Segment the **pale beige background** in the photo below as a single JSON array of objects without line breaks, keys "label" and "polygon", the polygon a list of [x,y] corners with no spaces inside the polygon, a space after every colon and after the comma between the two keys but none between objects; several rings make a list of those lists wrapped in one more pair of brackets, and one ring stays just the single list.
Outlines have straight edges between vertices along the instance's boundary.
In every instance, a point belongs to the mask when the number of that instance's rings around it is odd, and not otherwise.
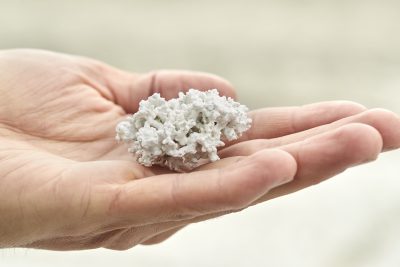
[{"label": "pale beige background", "polygon": [[[145,71],[163,68],[193,69],[216,73],[228,79],[236,86],[242,102],[253,108],[268,106],[297,105],[324,100],[343,99],[358,101],[370,107],[384,107],[400,113],[400,2],[395,0],[299,0],[181,1],[130,1],[126,0],[100,1],[0,0],[0,48],[32,47],[90,56],[131,71]],[[251,209],[241,213],[189,227],[162,245],[150,247],[138,247],[125,252],[117,252],[102,250],[63,253],[20,249],[0,251],[0,266],[262,266],[324,266],[328,267],[367,266],[400,266],[400,182],[398,177],[400,158],[399,151],[384,154],[376,163],[355,168],[323,184]]]}]

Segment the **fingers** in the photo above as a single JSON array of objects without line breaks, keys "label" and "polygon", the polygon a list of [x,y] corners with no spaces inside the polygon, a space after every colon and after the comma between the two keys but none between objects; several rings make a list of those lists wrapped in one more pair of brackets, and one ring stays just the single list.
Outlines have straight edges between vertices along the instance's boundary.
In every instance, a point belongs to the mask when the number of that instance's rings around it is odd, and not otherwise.
[{"label": "fingers", "polygon": [[258,200],[257,203],[273,198],[288,194],[306,187],[317,184],[329,178],[342,172],[346,169],[350,167],[374,160],[380,154],[382,147],[382,138],[378,131],[370,126],[362,124],[350,124],[341,127],[333,131],[319,135],[297,143],[281,147],[281,149],[285,150],[296,158],[298,168],[295,177],[292,182],[273,189]]},{"label": "fingers", "polygon": [[161,175],[135,181],[115,188],[111,194],[110,202],[107,208],[107,218],[113,217],[118,221],[125,222],[130,225],[146,224],[186,219],[209,213],[230,210],[236,210],[245,207],[266,193],[272,188],[291,180],[296,171],[296,164],[292,156],[285,152],[277,150],[261,151],[249,157],[243,158],[234,165],[225,168],[200,171],[184,174],[173,174]]},{"label": "fingers", "polygon": [[[367,125],[361,124],[349,124],[332,131],[319,135],[297,143],[285,146],[281,148],[291,154],[296,160],[297,169],[294,180],[276,187],[270,190],[257,199],[248,204],[248,196],[245,202],[241,201],[239,205],[230,202],[231,206],[224,204],[225,210],[219,208],[207,209],[209,211],[214,209],[215,213],[203,212],[197,212],[197,216],[190,212],[180,213],[183,214],[191,214],[191,216],[181,216],[179,220],[162,223],[156,223],[149,228],[156,229],[153,236],[140,243],[145,244],[152,244],[161,242],[169,237],[184,226],[188,224],[205,220],[226,214],[233,210],[237,210],[272,198],[281,196],[320,182],[328,178],[341,172],[347,168],[368,161],[375,159],[381,150],[382,146],[382,139],[379,133],[373,128]],[[193,203],[193,196],[184,199],[185,204],[184,210],[204,210],[201,206],[205,204],[205,201],[209,201],[209,196],[204,195],[204,200],[196,209],[189,208],[188,203]],[[133,239],[129,236],[124,236],[118,244],[129,244]],[[235,157],[236,165],[250,159],[248,157]],[[228,164],[225,169],[235,163],[230,159],[224,159],[220,161]],[[236,193],[230,192],[237,196],[241,195],[246,188],[243,186],[241,190],[237,190]],[[264,157],[268,157],[267,151],[256,153]],[[220,164],[213,167],[224,167],[224,164]],[[175,205],[181,210],[182,205]],[[231,176],[232,182],[235,182],[235,178]],[[221,184],[222,189],[228,186]],[[231,168],[234,173],[238,170]],[[268,155],[276,157],[279,153],[275,155]],[[263,164],[265,167],[269,164]],[[278,150],[270,150],[275,152]]]},{"label": "fingers", "polygon": [[269,138],[273,138],[290,134],[306,130],[311,128],[330,123],[343,118],[365,111],[367,109],[359,104],[347,101],[333,101],[329,102],[323,102],[297,107],[288,107],[266,108],[252,111],[248,114],[252,119],[252,127],[238,140],[233,143],[236,143],[254,139]]},{"label": "fingers", "polygon": [[[252,203],[251,205],[266,201],[273,198],[279,197],[318,183],[340,173],[347,168],[375,159],[378,155],[382,147],[382,140],[380,134],[373,128],[367,125],[361,124],[349,124],[327,133],[322,134],[300,142],[281,147],[281,148],[289,153],[296,159],[297,171],[294,179],[290,182],[274,188]],[[216,212],[218,213],[202,215],[194,218],[179,222],[173,229],[168,229],[151,239],[146,243],[150,244],[160,242],[172,235],[187,224],[194,223],[225,215],[227,212]],[[224,159],[220,161],[228,163],[228,159]]]},{"label": "fingers", "polygon": [[301,132],[290,135],[272,139],[258,139],[239,143],[223,149],[219,153],[220,157],[244,156],[249,155],[259,150],[286,145],[292,143],[301,141],[313,136],[333,130],[350,123],[361,123],[369,125],[378,130],[383,140],[383,149],[384,151],[400,147],[400,120],[399,116],[389,111],[381,109],[373,109],[334,122],[330,124],[321,126]]},{"label": "fingers", "polygon": [[[373,160],[378,156],[382,148],[382,138],[378,131],[372,127],[364,124],[355,123],[346,125],[326,133],[321,134],[299,142],[283,146],[278,148],[291,154],[296,160],[297,170],[294,179],[290,182],[274,188],[269,191],[254,203],[258,203],[270,199],[285,195],[309,186],[317,184],[329,178],[342,172],[347,168]],[[232,159],[221,159],[218,167],[222,167],[224,162],[228,163]],[[187,223],[200,221],[203,218],[197,218]],[[207,214],[203,219],[210,218]]]},{"label": "fingers", "polygon": [[[301,188],[318,183],[345,170],[346,168],[368,161],[375,159],[381,151],[383,144],[382,136],[376,129],[368,125],[356,123],[352,123],[298,142],[278,147],[280,149],[289,153],[296,159],[297,169],[294,181],[279,187],[292,188]],[[259,151],[261,147],[256,145],[249,146],[241,156],[229,157],[213,163],[203,165],[200,169],[222,168],[232,166],[238,159]],[[270,191],[278,192],[279,188]]]},{"label": "fingers", "polygon": [[147,98],[154,93],[160,93],[162,97],[169,99],[177,97],[179,92],[184,92],[192,88],[204,91],[211,89],[217,89],[223,95],[235,98],[236,94],[231,84],[223,78],[211,74],[191,71],[171,70],[165,70],[155,71],[144,74],[133,74],[119,70],[104,64],[96,63],[91,63],[99,65],[98,69],[102,74],[102,78],[107,85],[108,89],[111,90],[113,96],[111,100],[122,107],[128,113],[132,113],[136,112],[140,101]]}]

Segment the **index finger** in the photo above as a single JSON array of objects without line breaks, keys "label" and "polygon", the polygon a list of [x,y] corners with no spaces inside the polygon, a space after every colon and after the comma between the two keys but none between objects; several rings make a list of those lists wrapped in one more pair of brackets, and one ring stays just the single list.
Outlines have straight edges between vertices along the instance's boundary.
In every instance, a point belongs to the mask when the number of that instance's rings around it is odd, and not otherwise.
[{"label": "index finger", "polygon": [[116,220],[131,225],[138,225],[158,223],[168,221],[178,221],[216,212],[238,210],[248,205],[269,191],[270,189],[290,181],[296,173],[296,161],[289,153],[279,150],[268,150],[259,152],[239,161],[235,165],[224,168],[199,171],[183,174],[169,174],[151,177],[144,179],[132,181],[115,189],[107,213]]}]

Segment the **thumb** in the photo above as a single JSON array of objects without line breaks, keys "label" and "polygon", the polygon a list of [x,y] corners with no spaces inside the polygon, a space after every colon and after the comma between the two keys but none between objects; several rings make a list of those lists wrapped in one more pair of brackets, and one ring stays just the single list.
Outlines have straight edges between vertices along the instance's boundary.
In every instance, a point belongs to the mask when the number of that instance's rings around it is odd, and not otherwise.
[{"label": "thumb", "polygon": [[135,74],[115,69],[111,67],[103,68],[105,72],[103,76],[106,82],[114,97],[114,102],[120,106],[128,113],[133,113],[137,111],[140,101],[147,98],[155,93],[160,93],[162,97],[169,99],[177,97],[179,92],[185,92],[192,88],[204,91],[211,89],[217,89],[221,95],[229,96],[236,99],[236,94],[234,88],[229,82],[222,78],[212,74],[200,72],[177,70],[162,70],[141,74]]}]

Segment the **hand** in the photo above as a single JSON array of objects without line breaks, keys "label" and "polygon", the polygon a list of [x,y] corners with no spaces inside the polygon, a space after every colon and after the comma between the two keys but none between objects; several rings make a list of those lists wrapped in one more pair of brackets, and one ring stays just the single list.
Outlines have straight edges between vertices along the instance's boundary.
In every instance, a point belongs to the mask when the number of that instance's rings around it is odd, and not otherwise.
[{"label": "hand", "polygon": [[250,112],[254,122],[250,131],[237,142],[230,144],[219,152],[223,160],[202,166],[191,173],[178,174],[159,167],[147,168],[135,163],[124,146],[114,141],[115,125],[129,113],[137,111],[139,101],[156,92],[167,98],[175,97],[181,89],[195,88],[203,90],[218,88],[222,94],[234,97],[234,92],[230,84],[220,78],[206,74],[180,71],[163,71],[144,74],[130,74],[90,59],[35,50],[0,51],[0,247],[29,247],[62,250],[97,248],[126,249],[138,244],[150,244],[162,241],[186,225],[243,209],[251,205],[307,187],[335,175],[349,167],[375,159],[382,150],[398,148],[400,144],[400,120],[395,114],[382,110],[366,110],[360,105],[348,102],[325,102],[302,107],[271,108]]}]

